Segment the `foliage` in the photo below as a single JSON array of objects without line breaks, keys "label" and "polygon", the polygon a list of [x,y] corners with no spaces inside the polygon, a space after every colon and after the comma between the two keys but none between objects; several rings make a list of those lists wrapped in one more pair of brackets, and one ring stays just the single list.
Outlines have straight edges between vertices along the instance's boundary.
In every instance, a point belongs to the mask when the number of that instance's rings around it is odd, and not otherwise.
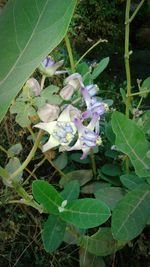
[{"label": "foliage", "polygon": [[[44,249],[49,253],[55,254],[60,247],[67,243],[76,245],[80,250],[80,267],[85,266],[85,262],[96,261],[96,266],[105,266],[105,262],[102,257],[114,254],[135,238],[139,236],[149,222],[150,214],[150,147],[149,143],[150,131],[149,125],[150,117],[150,110],[140,110],[142,101],[147,97],[150,91],[149,84],[149,77],[143,81],[138,80],[138,91],[133,93],[130,78],[130,63],[129,38],[128,34],[131,21],[137,10],[129,18],[130,8],[130,1],[127,0],[125,28],[125,63],[127,80],[120,89],[120,94],[118,98],[119,104],[108,92],[102,94],[102,89],[95,84],[101,74],[107,67],[109,63],[109,57],[102,58],[99,63],[90,65],[80,59],[76,63],[73,57],[70,43],[67,34],[65,41],[71,67],[68,65],[62,69],[63,62],[57,49],[53,55],[57,54],[58,62],[51,55],[47,55],[61,40],[65,35],[76,1],[63,2],[57,1],[45,1],[41,3],[32,1],[26,1],[24,8],[25,12],[14,21],[13,10],[16,14],[21,7],[19,1],[9,1],[1,20],[4,27],[2,32],[3,40],[3,45],[8,42],[1,51],[3,65],[1,97],[1,118],[3,117],[8,107],[17,124],[30,133],[27,137],[33,146],[23,162],[22,156],[24,149],[20,142],[15,143],[7,150],[1,145],[0,149],[5,153],[7,158],[0,167],[0,175],[5,186],[5,192],[9,192],[9,196],[3,194],[1,205],[16,203],[20,206],[28,206],[27,210],[38,226],[38,234],[41,233]],[[89,10],[82,9],[86,3],[81,1],[78,6],[81,12],[88,12],[91,8],[95,17],[94,7],[101,11],[100,22],[107,16],[111,17],[106,28],[102,23],[100,30],[108,30],[116,13],[116,2],[89,0]],[[9,23],[10,39],[13,43],[12,48],[5,35]],[[22,26],[28,29],[25,36],[22,33]],[[37,11],[36,17],[32,17],[33,9]],[[27,13],[30,18],[30,22],[24,19]],[[88,17],[83,13],[84,19],[90,20],[90,13]],[[110,28],[112,34],[117,30]],[[85,252],[85,261],[81,259]],[[106,99],[101,99],[104,94]]]}]

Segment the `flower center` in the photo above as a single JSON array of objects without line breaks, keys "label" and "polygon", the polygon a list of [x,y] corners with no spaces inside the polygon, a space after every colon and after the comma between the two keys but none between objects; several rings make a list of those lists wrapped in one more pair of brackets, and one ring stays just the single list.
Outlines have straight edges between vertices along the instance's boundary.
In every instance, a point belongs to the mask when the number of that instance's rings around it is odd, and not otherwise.
[{"label": "flower center", "polygon": [[60,143],[61,144],[65,144],[66,146],[67,142],[69,144],[74,137],[76,131],[74,126],[73,123],[63,122],[59,122],[57,123],[52,135],[53,135],[53,137],[57,139]]}]

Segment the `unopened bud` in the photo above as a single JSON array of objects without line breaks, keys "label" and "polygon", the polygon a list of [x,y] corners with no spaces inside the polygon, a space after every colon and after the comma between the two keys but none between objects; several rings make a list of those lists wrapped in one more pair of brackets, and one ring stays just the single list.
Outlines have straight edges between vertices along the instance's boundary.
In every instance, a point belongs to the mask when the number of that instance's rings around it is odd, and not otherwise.
[{"label": "unopened bud", "polygon": [[60,108],[56,105],[46,104],[46,105],[38,110],[38,114],[40,118],[43,122],[49,122],[53,121],[57,119],[60,111]]},{"label": "unopened bud", "polygon": [[60,96],[65,100],[70,100],[72,96],[73,95],[75,90],[73,86],[68,84],[69,85],[67,85],[63,88],[62,89],[60,92]]},{"label": "unopened bud", "polygon": [[47,77],[52,77],[55,73],[57,69],[63,65],[64,61],[62,60],[57,62],[53,61],[51,57],[47,56],[49,57],[47,57],[43,60],[39,66],[39,68],[38,68],[41,73]]},{"label": "unopened bud", "polygon": [[41,92],[41,89],[38,81],[34,78],[30,78],[26,83],[25,87],[26,87],[35,93],[35,96],[39,96]]}]

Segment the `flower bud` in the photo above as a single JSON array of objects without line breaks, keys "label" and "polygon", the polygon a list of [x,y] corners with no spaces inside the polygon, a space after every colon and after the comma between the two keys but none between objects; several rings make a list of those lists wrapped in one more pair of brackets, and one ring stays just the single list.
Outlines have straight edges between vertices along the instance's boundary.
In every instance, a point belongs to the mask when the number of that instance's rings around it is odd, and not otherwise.
[{"label": "flower bud", "polygon": [[60,96],[65,100],[70,100],[72,96],[74,93],[74,87],[73,86],[68,84],[68,85],[65,86],[60,92]]},{"label": "flower bud", "polygon": [[51,57],[47,56],[41,63],[39,66],[39,68],[38,68],[41,73],[47,77],[51,77],[55,74],[57,69],[63,65],[64,61],[62,60],[57,62],[53,61]]},{"label": "flower bud", "polygon": [[75,73],[69,76],[65,79],[65,84],[71,85],[75,90],[81,87],[82,86],[83,86],[82,76],[78,73]]},{"label": "flower bud", "polygon": [[60,109],[57,105],[45,104],[46,105],[38,110],[38,114],[40,118],[43,122],[49,122],[53,121],[57,119],[60,111]]},{"label": "flower bud", "polygon": [[39,96],[41,92],[41,89],[38,81],[34,78],[30,78],[29,81],[28,79],[25,85],[25,87],[29,87],[27,88],[29,89],[35,93],[35,96]]},{"label": "flower bud", "polygon": [[98,92],[99,89],[97,85],[96,84],[92,84],[85,87],[86,88],[88,92],[91,97],[95,96]]},{"label": "flower bud", "polygon": [[76,73],[75,73],[71,75],[66,78],[65,81],[66,86],[60,91],[60,96],[65,100],[70,100],[75,91],[76,90],[82,86],[83,85],[82,76],[80,74]]}]

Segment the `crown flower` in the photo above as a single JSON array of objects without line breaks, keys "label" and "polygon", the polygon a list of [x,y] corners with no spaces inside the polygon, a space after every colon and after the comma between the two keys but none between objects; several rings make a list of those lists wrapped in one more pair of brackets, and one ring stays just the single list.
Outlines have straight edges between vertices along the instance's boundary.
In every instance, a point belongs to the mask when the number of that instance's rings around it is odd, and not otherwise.
[{"label": "crown flower", "polygon": [[52,77],[54,75],[65,73],[67,72],[65,71],[57,71],[57,69],[63,65],[64,61],[65,60],[63,60],[56,62],[49,56],[47,56],[41,63],[38,68],[42,75],[45,75],[47,77]]},{"label": "crown flower", "polygon": [[100,136],[99,135],[95,130],[94,132],[95,124],[96,124],[99,117],[100,116],[96,113],[95,113],[90,123],[86,126],[83,125],[80,119],[76,117],[74,120],[74,123],[78,131],[78,138],[75,144],[71,147],[61,147],[60,151],[68,150],[66,151],[78,150],[82,150],[83,152],[81,159],[85,159],[90,152],[90,149],[95,147],[99,145],[101,145],[102,141]]},{"label": "crown flower", "polygon": [[42,122],[35,125],[34,127],[40,128],[40,129],[44,130],[50,134],[50,137],[47,143],[43,145],[43,152],[45,152],[50,149],[51,149],[60,145],[64,146],[69,145],[72,140],[74,139],[76,132],[76,128],[74,122],[71,121],[70,112],[71,104],[64,109],[56,121],[47,122]]},{"label": "crown flower", "polygon": [[96,97],[91,97],[91,96],[89,92],[87,87],[82,87],[81,89],[81,93],[86,104],[87,108],[87,109],[82,115],[82,119],[84,120],[88,118],[92,118],[94,113],[96,113],[100,116],[99,117],[105,113],[108,109],[108,105],[105,103],[101,101],[98,101]]},{"label": "crown flower", "polygon": [[81,74],[75,73],[71,75],[66,78],[64,82],[66,85],[66,86],[62,88],[60,92],[60,96],[65,100],[70,100],[75,91],[81,87],[81,86],[85,86],[83,85],[82,76],[80,75]]}]

